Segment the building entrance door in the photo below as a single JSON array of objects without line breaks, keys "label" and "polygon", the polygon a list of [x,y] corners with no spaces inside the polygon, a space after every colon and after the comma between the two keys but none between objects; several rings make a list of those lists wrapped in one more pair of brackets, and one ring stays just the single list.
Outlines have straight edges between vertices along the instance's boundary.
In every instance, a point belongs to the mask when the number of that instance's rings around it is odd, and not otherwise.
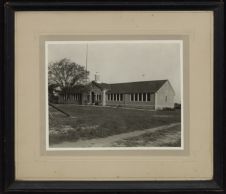
[{"label": "building entrance door", "polygon": [[95,93],[93,91],[91,94],[92,104],[96,103],[95,102]]}]

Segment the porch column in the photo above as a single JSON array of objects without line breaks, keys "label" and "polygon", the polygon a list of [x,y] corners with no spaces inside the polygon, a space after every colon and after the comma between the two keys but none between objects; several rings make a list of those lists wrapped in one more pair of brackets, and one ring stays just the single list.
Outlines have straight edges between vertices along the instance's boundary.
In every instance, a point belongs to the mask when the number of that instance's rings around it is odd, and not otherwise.
[{"label": "porch column", "polygon": [[106,90],[103,90],[102,93],[102,106],[106,106]]}]

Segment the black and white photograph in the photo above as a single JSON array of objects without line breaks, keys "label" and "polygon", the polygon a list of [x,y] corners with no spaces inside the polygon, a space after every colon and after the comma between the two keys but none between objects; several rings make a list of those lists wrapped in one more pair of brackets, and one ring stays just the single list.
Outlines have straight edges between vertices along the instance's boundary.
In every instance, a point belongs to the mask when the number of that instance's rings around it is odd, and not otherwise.
[{"label": "black and white photograph", "polygon": [[46,89],[47,97],[46,104],[47,108],[46,137],[46,150],[104,149],[183,149],[183,70],[183,40],[120,40],[96,41],[45,41]]}]

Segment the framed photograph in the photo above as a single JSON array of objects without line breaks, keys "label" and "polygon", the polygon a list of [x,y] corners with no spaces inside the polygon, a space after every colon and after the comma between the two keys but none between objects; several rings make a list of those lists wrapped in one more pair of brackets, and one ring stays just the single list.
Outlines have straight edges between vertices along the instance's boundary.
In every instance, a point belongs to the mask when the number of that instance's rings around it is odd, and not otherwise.
[{"label": "framed photograph", "polygon": [[50,192],[127,192],[131,191],[142,192],[151,192],[184,191],[192,193],[196,191],[225,192],[223,167],[225,155],[223,148],[224,106],[223,19],[223,1],[213,1],[192,2],[164,1],[158,2],[94,1],[75,2],[69,1],[7,1],[5,5],[5,33],[4,62],[2,71],[4,96],[2,101],[3,113],[2,160],[4,172],[1,176],[4,181],[1,189],[5,192],[31,192],[35,191]]},{"label": "framed photograph", "polygon": [[48,76],[48,105],[46,105],[48,114],[46,136],[46,150],[75,150],[79,149],[118,150],[127,149],[131,150],[138,149],[183,149],[184,138],[183,133],[183,126],[181,126],[181,115],[183,107],[181,99],[182,88],[181,83],[183,72],[182,68],[183,64],[183,53],[182,40],[114,40],[108,41],[104,40],[92,41],[45,41],[46,65]]}]

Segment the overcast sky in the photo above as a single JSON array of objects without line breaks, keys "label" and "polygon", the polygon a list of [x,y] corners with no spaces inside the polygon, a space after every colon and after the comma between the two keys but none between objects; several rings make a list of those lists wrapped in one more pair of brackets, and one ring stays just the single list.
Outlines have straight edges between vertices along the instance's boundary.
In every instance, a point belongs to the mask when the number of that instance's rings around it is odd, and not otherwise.
[{"label": "overcast sky", "polygon": [[88,53],[87,58],[87,69],[90,73],[89,79],[94,81],[94,76],[97,71],[100,76],[100,81],[107,83],[114,83],[138,81],[144,81],[168,79],[172,85],[176,93],[175,102],[181,102],[181,65],[180,52],[181,44],[177,41],[125,41],[108,41],[102,42],[98,41],[88,42],[75,41],[65,42],[51,42],[47,41],[47,59],[48,63],[57,61],[64,58],[67,58],[74,62],[78,63],[79,65],[86,66],[86,53]]}]

